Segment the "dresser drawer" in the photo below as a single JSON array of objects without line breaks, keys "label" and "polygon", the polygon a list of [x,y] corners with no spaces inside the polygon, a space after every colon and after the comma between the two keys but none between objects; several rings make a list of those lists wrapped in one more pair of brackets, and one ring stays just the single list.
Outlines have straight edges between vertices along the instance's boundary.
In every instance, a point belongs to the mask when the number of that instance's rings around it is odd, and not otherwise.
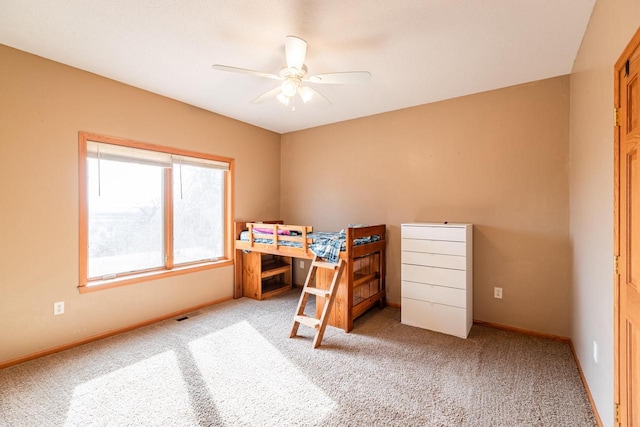
[{"label": "dresser drawer", "polygon": [[436,254],[417,252],[410,252],[403,249],[401,256],[401,262],[404,264],[411,264],[425,266],[438,267],[462,270],[466,270],[466,257],[462,256]]},{"label": "dresser drawer", "polygon": [[461,308],[466,308],[467,292],[462,289],[452,288],[414,282],[402,281],[401,293],[401,297],[453,306]]},{"label": "dresser drawer", "polygon": [[451,255],[465,256],[467,252],[467,244],[464,242],[444,241],[438,240],[430,240],[410,239],[402,238],[402,250],[406,251],[421,252],[433,253]]},{"label": "dresser drawer", "polygon": [[466,242],[466,235],[467,231],[465,227],[448,227],[444,226],[440,227],[402,225],[402,239],[425,239],[434,240],[451,241]]},{"label": "dresser drawer", "polygon": [[401,276],[403,281],[407,281],[452,287],[463,289],[466,288],[467,271],[459,270],[431,267],[406,264],[401,264]]},{"label": "dresser drawer", "polygon": [[457,336],[461,338],[466,338],[472,324],[467,324],[466,313],[465,309],[428,302],[415,300],[403,297],[401,300],[402,305],[401,314],[401,322],[407,325],[414,326]]}]

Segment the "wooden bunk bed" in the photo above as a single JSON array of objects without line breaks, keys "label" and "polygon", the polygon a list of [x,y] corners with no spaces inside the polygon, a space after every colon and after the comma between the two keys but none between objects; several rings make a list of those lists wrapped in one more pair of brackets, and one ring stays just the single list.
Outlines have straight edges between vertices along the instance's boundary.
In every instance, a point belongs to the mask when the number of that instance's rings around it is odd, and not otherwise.
[{"label": "wooden bunk bed", "polygon": [[[310,249],[323,233],[314,233],[312,226],[286,225],[279,221],[235,222],[235,284],[234,297],[238,298],[242,296],[262,300],[292,289],[291,273],[292,258],[314,259],[315,253]],[[329,324],[349,332],[353,329],[353,320],[377,303],[381,308],[385,306],[386,225],[348,227],[341,234],[345,240],[345,250],[332,254],[344,260],[346,265],[329,318]],[[319,271],[316,277],[316,286],[328,289],[332,279],[332,274]],[[322,312],[324,298],[318,297],[316,307],[317,316]]]}]

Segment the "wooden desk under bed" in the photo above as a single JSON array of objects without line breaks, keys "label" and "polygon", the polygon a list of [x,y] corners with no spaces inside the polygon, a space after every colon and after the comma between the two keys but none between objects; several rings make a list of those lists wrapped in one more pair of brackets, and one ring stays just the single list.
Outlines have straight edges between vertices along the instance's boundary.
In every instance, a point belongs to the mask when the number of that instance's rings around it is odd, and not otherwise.
[{"label": "wooden desk under bed", "polygon": [[[308,247],[314,241],[308,236],[314,229],[310,226],[285,225],[280,221],[266,221],[259,223],[235,222],[235,284],[234,297],[238,298],[242,296],[262,300],[292,289],[291,267],[293,258],[313,259],[315,255]],[[340,252],[339,257],[346,262],[345,270],[340,281],[337,295],[330,314],[329,324],[349,332],[353,329],[353,320],[377,303],[381,308],[385,306],[386,224],[372,226],[352,227],[346,229],[346,250]],[[316,278],[316,286],[328,289],[332,279],[332,272],[318,271]],[[355,244],[356,239],[378,235],[380,239],[362,244]],[[324,298],[317,297],[316,313],[319,317],[324,303]],[[265,236],[270,240],[266,242],[260,239],[260,243],[255,240]],[[254,227],[259,229],[270,234],[258,234]],[[242,240],[241,235],[245,230],[248,240]],[[296,246],[287,246],[281,242],[291,242]]]}]

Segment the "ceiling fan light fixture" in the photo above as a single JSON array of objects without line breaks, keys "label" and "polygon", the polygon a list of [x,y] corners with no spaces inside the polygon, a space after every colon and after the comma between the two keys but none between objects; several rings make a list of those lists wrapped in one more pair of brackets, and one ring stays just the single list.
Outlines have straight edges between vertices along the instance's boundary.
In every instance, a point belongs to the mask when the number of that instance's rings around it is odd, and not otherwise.
[{"label": "ceiling fan light fixture", "polygon": [[303,103],[307,103],[309,101],[313,98],[313,89],[312,91],[309,87],[303,86],[298,88],[298,92],[303,102]]},{"label": "ceiling fan light fixture", "polygon": [[294,96],[297,92],[298,86],[292,79],[288,79],[283,82],[283,83],[281,87],[282,92],[285,96],[290,98],[290,97]]},{"label": "ceiling fan light fixture", "polygon": [[288,97],[283,93],[279,93],[276,98],[280,102],[285,106],[288,106],[290,98]]}]

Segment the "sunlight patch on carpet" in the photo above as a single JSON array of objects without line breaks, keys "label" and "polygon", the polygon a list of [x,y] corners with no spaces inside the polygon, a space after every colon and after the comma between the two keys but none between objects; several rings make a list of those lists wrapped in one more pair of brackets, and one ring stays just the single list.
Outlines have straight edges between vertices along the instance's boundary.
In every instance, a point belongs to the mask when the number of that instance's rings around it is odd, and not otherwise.
[{"label": "sunlight patch on carpet", "polygon": [[78,385],[74,390],[67,414],[66,425],[72,426],[83,425],[126,425],[133,420],[143,420],[148,425],[174,425],[197,424],[197,419],[194,415],[189,396],[176,356],[173,351],[167,351]]},{"label": "sunlight patch on carpet", "polygon": [[300,425],[320,423],[337,406],[325,393],[311,382],[303,373],[247,322],[244,321],[191,342],[189,347],[215,404],[221,421],[226,424],[274,425]]}]

